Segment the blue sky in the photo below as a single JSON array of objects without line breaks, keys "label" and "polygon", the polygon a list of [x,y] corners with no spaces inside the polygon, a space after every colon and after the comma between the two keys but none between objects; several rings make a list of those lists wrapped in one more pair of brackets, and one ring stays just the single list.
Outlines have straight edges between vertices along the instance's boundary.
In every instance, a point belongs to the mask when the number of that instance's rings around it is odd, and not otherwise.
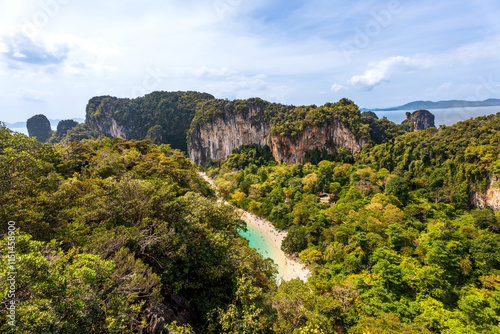
[{"label": "blue sky", "polygon": [[456,99],[481,100],[500,97],[500,2],[492,0],[465,1],[461,0],[392,0],[388,1],[282,0],[99,0],[17,0],[3,3],[0,13],[0,120],[6,122],[23,121],[40,112],[53,119],[84,117],[86,103],[92,96],[107,95],[132,98],[157,90],[171,91],[188,90],[208,92],[219,98],[227,99],[258,97],[271,101],[297,105],[320,104],[336,101],[343,97],[350,98],[361,107],[371,108],[395,106],[416,100],[441,100]]}]

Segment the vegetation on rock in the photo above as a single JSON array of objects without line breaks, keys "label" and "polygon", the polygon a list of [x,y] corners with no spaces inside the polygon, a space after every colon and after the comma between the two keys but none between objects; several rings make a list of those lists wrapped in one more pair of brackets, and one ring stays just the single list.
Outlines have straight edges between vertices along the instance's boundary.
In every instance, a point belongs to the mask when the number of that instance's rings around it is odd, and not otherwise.
[{"label": "vegetation on rock", "polygon": [[197,104],[215,98],[210,94],[194,92],[154,92],[143,97],[132,99],[120,99],[108,96],[95,97],[90,100],[87,106],[86,123],[91,129],[100,131],[106,135],[111,135],[112,121],[115,121],[117,126],[123,127],[126,133],[126,139],[134,139],[138,140],[149,139],[156,144],[168,143],[175,149],[179,149],[185,152],[187,151],[186,135],[194,115]]},{"label": "vegetation on rock", "polygon": [[71,130],[76,126],[79,124],[76,121],[72,120],[63,120],[59,122],[57,126],[57,130],[56,134],[61,137],[66,135],[67,132]]}]

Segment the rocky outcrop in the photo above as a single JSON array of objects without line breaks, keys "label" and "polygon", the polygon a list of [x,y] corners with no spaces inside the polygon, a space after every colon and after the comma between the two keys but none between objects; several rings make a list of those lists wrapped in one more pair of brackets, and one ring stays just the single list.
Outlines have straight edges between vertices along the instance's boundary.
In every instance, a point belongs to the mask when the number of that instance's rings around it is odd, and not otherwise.
[{"label": "rocky outcrop", "polygon": [[39,114],[28,119],[26,123],[27,130],[30,137],[36,137],[39,142],[46,142],[51,135],[51,126],[50,122],[45,115]]},{"label": "rocky outcrop", "polygon": [[272,135],[266,137],[266,144],[270,147],[274,157],[278,161],[282,161],[288,164],[292,164],[303,163],[306,152],[317,148],[326,149],[328,154],[332,154],[333,149],[341,147],[349,149],[353,154],[359,152],[368,141],[365,137],[358,138],[346,127],[342,121],[335,119],[330,124],[320,127],[307,127],[297,139]]},{"label": "rocky outcrop", "polygon": [[190,135],[188,142],[188,153],[190,160],[199,165],[203,165],[211,161],[222,159],[227,159],[234,149],[246,144],[256,144],[269,146],[275,159],[290,164],[303,163],[306,151],[324,147],[330,154],[335,147],[342,147],[347,148],[353,153],[359,152],[368,141],[366,137],[356,137],[340,120],[335,118],[323,126],[307,126],[300,135],[292,138],[271,133],[271,122],[266,120],[263,108],[257,105],[249,105],[246,109],[235,114],[226,111],[205,124],[197,125]]},{"label": "rocky outcrop", "polygon": [[496,211],[500,209],[500,184],[498,176],[490,177],[490,184],[487,190],[482,192],[480,191],[473,191],[471,194],[471,203],[474,207],[482,209],[486,208],[490,208]]},{"label": "rocky outcrop", "polygon": [[93,97],[88,103],[86,110],[86,118],[85,123],[92,129],[106,136],[137,140],[149,139],[156,144],[170,144],[172,148],[187,151],[186,135],[194,115],[198,103],[214,99],[210,94],[194,92],[154,92],[143,97],[133,99],[119,98],[108,96]]},{"label": "rocky outcrop", "polygon": [[63,120],[59,122],[57,126],[57,134],[58,136],[62,136],[67,135],[65,134],[79,124],[76,121],[72,120]]},{"label": "rocky outcrop", "polygon": [[403,121],[402,126],[406,131],[413,132],[417,131],[424,130],[431,127],[435,127],[434,119],[435,121],[435,116],[427,110],[418,110],[412,113],[408,112],[407,111],[406,116],[407,117],[405,121]]},{"label": "rocky outcrop", "polygon": [[192,133],[188,142],[188,154],[191,160],[198,165],[203,165],[211,161],[227,158],[232,153],[233,149],[245,144],[258,144],[263,146],[267,144],[267,139],[270,135],[270,124],[264,121],[262,110],[258,106],[253,106],[242,112],[235,115],[232,115],[227,112],[208,123],[198,126]]}]

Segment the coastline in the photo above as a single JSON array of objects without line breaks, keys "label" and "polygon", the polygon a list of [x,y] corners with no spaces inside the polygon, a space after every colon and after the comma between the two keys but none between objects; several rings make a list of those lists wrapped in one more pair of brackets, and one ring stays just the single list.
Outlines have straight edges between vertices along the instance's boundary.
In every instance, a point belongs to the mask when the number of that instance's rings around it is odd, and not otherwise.
[{"label": "coastline", "polygon": [[[281,244],[287,235],[287,230],[277,230],[270,221],[259,217],[254,214],[242,209],[235,209],[242,213],[241,217],[246,223],[251,225],[258,230],[270,240],[274,249],[275,253],[279,254],[278,265],[280,269],[281,278],[286,281],[293,279],[298,278],[306,282],[311,275],[311,271],[304,265],[300,263],[300,257],[296,257],[286,256],[284,252],[281,249]],[[212,179],[209,178],[205,173],[199,172],[199,175],[215,188],[216,187]],[[230,205],[229,203],[225,202],[223,203]]]},{"label": "coastline", "polygon": [[282,279],[286,281],[297,278],[301,279],[305,282],[311,276],[311,272],[302,264],[300,264],[300,257],[293,258],[289,256],[287,257],[281,249],[281,244],[288,232],[284,230],[277,230],[270,221],[261,218],[249,212],[239,208],[238,211],[242,212],[242,219],[248,224],[250,224],[257,229],[271,240],[275,252],[279,254],[280,262],[277,266],[281,265],[284,271]]}]

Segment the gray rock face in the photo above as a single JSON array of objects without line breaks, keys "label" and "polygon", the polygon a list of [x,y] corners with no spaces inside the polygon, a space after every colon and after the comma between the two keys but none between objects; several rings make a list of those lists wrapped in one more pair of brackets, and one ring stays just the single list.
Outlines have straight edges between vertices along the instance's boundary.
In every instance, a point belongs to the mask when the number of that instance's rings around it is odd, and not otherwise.
[{"label": "gray rock face", "polygon": [[471,192],[470,199],[473,206],[477,208],[483,209],[488,207],[496,211],[500,210],[500,182],[498,176],[491,176],[490,179],[490,184],[487,190],[482,192],[476,191]]},{"label": "gray rock face", "polygon": [[412,113],[408,112],[406,114],[407,119],[403,122],[403,126],[407,126],[409,131],[415,132],[416,131],[424,130],[431,127],[435,127],[435,122],[434,124],[435,117],[432,113],[427,110],[418,110]]},{"label": "gray rock face", "polygon": [[300,137],[293,139],[271,134],[271,123],[264,121],[264,112],[259,106],[252,106],[248,111],[232,115],[226,113],[205,124],[199,125],[192,133],[188,145],[188,153],[190,160],[199,165],[203,165],[211,161],[222,159],[227,159],[234,149],[246,144],[268,145],[277,161],[282,161],[289,164],[303,163],[306,151],[318,148],[326,148],[328,153],[332,153],[331,146],[332,141],[338,147],[348,148],[353,153],[359,152],[367,142],[367,138],[362,137],[358,138],[339,120],[335,119],[328,125],[320,127],[309,126],[305,128]]},{"label": "gray rock face", "polygon": [[28,132],[30,137],[36,137],[38,141],[42,142],[46,142],[51,135],[51,126],[50,122],[45,115],[39,114],[28,119],[26,125]]}]

